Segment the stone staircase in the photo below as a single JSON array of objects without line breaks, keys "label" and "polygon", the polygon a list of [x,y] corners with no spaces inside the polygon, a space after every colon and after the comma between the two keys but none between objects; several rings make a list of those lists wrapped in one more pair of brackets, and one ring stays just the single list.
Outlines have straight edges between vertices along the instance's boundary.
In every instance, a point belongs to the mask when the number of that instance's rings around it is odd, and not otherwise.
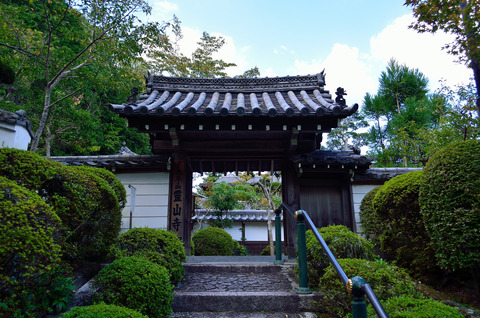
[{"label": "stone staircase", "polygon": [[285,261],[285,265],[273,265],[274,257],[243,256],[233,257],[202,257],[194,256],[188,258],[185,268],[185,281],[181,282],[175,289],[172,318],[206,318],[221,317],[234,318],[238,317],[253,318],[312,318],[317,317],[313,312],[312,301],[321,297],[316,293],[304,295],[295,294],[298,286],[293,270],[296,261]]}]

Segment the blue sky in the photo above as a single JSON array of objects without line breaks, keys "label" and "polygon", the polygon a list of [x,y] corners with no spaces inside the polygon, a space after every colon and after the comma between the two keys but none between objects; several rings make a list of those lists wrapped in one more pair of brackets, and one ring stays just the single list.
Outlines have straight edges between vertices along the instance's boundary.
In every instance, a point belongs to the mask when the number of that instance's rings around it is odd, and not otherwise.
[{"label": "blue sky", "polygon": [[215,0],[174,0],[170,1],[148,0],[154,11],[148,19],[162,21],[170,19],[174,13],[182,22],[183,40],[180,45],[183,52],[187,55],[193,51],[203,31],[225,38],[227,42],[218,57],[228,62],[235,62],[237,67],[228,69],[229,76],[241,75],[247,69],[258,66],[262,76],[277,76],[314,74],[326,69],[326,88],[333,92],[340,85],[347,90],[347,104],[362,103],[366,92],[377,93],[379,73],[384,70],[389,59],[394,58],[412,68],[417,68],[429,78],[431,91],[439,87],[439,80],[445,79],[449,85],[466,83],[472,75],[469,69],[455,62],[455,58],[440,49],[452,39],[448,34],[419,34],[407,27],[413,20],[410,8],[405,7],[402,0],[336,0],[298,1],[245,0],[241,1]]}]

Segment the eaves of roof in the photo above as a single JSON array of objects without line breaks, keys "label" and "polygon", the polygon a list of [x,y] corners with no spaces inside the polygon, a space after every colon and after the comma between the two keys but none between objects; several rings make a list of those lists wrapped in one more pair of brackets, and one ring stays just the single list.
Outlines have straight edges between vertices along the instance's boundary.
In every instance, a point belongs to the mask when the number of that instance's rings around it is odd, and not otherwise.
[{"label": "eaves of roof", "polygon": [[256,117],[267,116],[272,118],[277,117],[332,117],[344,118],[354,113],[358,108],[358,104],[348,107],[343,97],[346,94],[342,88],[337,89],[335,101],[327,89],[325,91],[325,76],[323,72],[315,75],[278,77],[272,78],[185,78],[148,75],[146,92],[137,97],[138,91],[134,90],[126,103],[122,104],[111,104],[111,109],[127,117],[134,116],[181,117],[206,116],[204,117],[251,116]]}]

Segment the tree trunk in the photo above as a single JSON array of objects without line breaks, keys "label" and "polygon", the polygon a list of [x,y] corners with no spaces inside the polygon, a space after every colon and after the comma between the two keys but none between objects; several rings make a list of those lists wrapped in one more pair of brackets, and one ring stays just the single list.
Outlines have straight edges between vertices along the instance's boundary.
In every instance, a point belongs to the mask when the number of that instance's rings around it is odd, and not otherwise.
[{"label": "tree trunk", "polygon": [[39,125],[36,131],[34,139],[30,147],[30,151],[35,152],[38,148],[39,141],[45,127],[49,112],[51,97],[51,95],[53,87],[51,86],[47,86],[45,90],[45,98],[43,111],[39,122]]},{"label": "tree trunk", "polygon": [[478,114],[480,117],[480,61],[471,60],[471,68],[473,69],[475,84],[476,84],[477,94],[476,105]]}]

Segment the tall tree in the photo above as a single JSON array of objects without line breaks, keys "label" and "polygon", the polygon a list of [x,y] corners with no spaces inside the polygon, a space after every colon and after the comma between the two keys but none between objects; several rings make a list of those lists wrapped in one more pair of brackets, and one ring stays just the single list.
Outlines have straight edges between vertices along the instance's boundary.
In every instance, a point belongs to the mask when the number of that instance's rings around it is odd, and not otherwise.
[{"label": "tall tree", "polygon": [[[225,44],[225,40],[222,36],[217,37],[205,32],[197,43],[197,47],[190,58],[181,53],[179,43],[183,36],[179,20],[175,16],[172,23],[172,41],[166,41],[165,45],[149,52],[149,56],[153,61],[150,67],[155,71],[161,73],[167,73],[172,76],[185,77],[203,77],[207,78],[220,77],[227,77],[226,68],[237,66],[235,63],[227,62],[221,59],[215,59],[214,56]],[[252,77],[261,75],[257,66],[244,72],[240,77]]]},{"label": "tall tree", "polygon": [[461,61],[467,64],[473,71],[477,91],[476,108],[480,115],[480,14],[480,0],[406,0],[405,4],[412,7],[414,15],[418,20],[410,26],[419,32],[428,32],[433,33],[442,30],[455,36],[455,41],[444,46],[450,54],[458,55]]},{"label": "tall tree", "polygon": [[366,134],[360,130],[369,126],[368,122],[365,119],[364,115],[358,112],[353,115],[348,117],[341,120],[337,128],[333,129],[328,135],[327,144],[327,148],[330,149],[346,150],[351,149],[358,149],[366,143],[364,141]]},{"label": "tall tree", "polygon": [[[2,27],[0,34],[0,45],[3,54],[15,55],[18,74],[24,75],[18,80],[26,80],[37,84],[39,92],[36,102],[41,98],[43,106],[35,108],[40,112],[34,139],[29,149],[36,152],[47,125],[54,122],[51,118],[51,110],[64,107],[66,102],[72,103],[72,98],[78,98],[84,88],[82,81],[87,76],[94,76],[96,67],[100,69],[110,61],[125,65],[139,60],[145,48],[163,45],[160,40],[167,24],[143,23],[137,13],[150,14],[151,8],[145,0],[126,0],[122,1],[108,0],[79,1],[67,0],[33,1],[23,0],[19,1],[1,0],[0,23]],[[52,137],[50,133],[47,140]],[[37,78],[32,81],[32,76]]]}]

